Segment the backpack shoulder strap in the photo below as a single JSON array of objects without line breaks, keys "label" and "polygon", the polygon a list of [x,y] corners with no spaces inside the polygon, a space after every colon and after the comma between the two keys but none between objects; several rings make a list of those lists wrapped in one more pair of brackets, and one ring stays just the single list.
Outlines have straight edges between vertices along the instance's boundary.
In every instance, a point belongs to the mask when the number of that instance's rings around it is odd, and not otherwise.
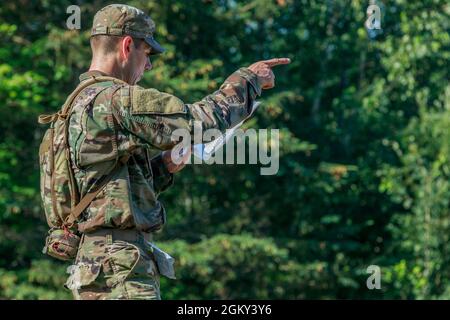
[{"label": "backpack shoulder strap", "polygon": [[72,104],[75,99],[80,92],[89,86],[98,82],[102,82],[111,81],[115,83],[122,84],[127,84],[127,83],[121,80],[112,77],[106,76],[94,76],[90,79],[86,80],[81,83],[68,98],[62,109],[62,115],[63,117],[69,115],[71,110]]},{"label": "backpack shoulder strap", "polygon": [[96,188],[90,192],[87,193],[71,211],[70,215],[66,218],[65,225],[68,226],[72,226],[74,223],[95,198],[98,194],[103,188],[112,178],[115,173],[116,173],[117,169],[126,164],[130,156],[126,155],[120,159],[114,167],[109,173],[108,175],[103,177]]},{"label": "backpack shoulder strap", "polygon": [[[118,84],[127,84],[127,83],[116,78],[105,76],[93,76],[93,77],[80,83],[74,91],[70,95],[62,107],[61,110],[54,114],[48,115],[44,114],[39,116],[38,121],[40,124],[54,123],[58,118],[66,122],[66,128],[64,138],[67,147],[68,145],[68,124],[67,126],[68,117],[72,110],[72,105],[75,99],[81,91],[93,84],[100,82],[111,81]],[[78,218],[94,199],[107,183],[113,176],[117,169],[128,161],[129,155],[126,155],[120,159],[109,173],[108,175],[102,178],[97,188],[86,194],[78,203],[78,195],[75,191],[71,196],[77,204],[71,211],[70,215],[68,215],[64,224],[67,227],[72,226]],[[73,171],[70,162],[70,157],[68,147],[66,150],[69,172],[69,178],[73,191],[75,187],[75,181]]]},{"label": "backpack shoulder strap", "polygon": [[[105,185],[110,181],[117,170],[128,161],[129,155],[123,156],[110,171],[108,175],[103,177],[98,185],[98,187],[85,195],[77,204],[71,211],[66,220],[64,224],[67,226],[72,226],[74,223],[95,198]],[[97,77],[93,76],[92,79],[87,80],[79,85],[76,89],[69,97],[63,107],[59,116],[64,117],[62,118],[67,119],[67,117],[71,112],[73,102],[76,97],[82,90],[91,85],[97,82],[110,81],[121,84],[127,84],[123,81],[115,78],[105,76],[101,76]],[[70,173],[73,175],[72,169],[70,167]],[[68,132],[66,132],[66,140],[68,136]],[[74,177],[71,177],[74,184]]]},{"label": "backpack shoulder strap", "polygon": [[111,81],[118,84],[127,84],[127,83],[119,79],[107,76],[93,76],[93,77],[84,81],[80,83],[67,99],[61,109],[61,110],[56,113],[52,114],[43,114],[38,117],[38,122],[41,124],[45,124],[56,121],[59,118],[65,119],[69,115],[71,111],[72,105],[73,102],[80,92],[89,86],[98,82]]}]

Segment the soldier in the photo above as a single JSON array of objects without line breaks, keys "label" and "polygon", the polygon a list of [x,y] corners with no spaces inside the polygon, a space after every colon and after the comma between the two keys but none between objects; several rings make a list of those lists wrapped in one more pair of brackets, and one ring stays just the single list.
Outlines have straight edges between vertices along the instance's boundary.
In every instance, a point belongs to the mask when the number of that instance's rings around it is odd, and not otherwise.
[{"label": "soldier", "polygon": [[[87,208],[78,220],[78,230],[83,234],[76,259],[66,286],[72,290],[76,299],[160,299],[159,277],[163,266],[160,260],[155,259],[155,247],[151,246],[152,233],[161,229],[166,220],[165,210],[157,196],[172,184],[173,174],[183,168],[183,162],[177,166],[172,160],[169,151],[178,142],[172,140],[171,134],[175,129],[183,128],[192,132],[194,121],[200,121],[203,129],[214,128],[224,131],[248,116],[252,105],[263,89],[274,87],[274,75],[270,67],[289,63],[289,59],[283,58],[257,62],[246,68],[241,68],[228,77],[220,89],[196,103],[187,104],[175,96],[152,89],[145,89],[137,85],[144,72],[152,68],[150,57],[165,51],[153,37],[155,24],[144,12],[131,6],[114,4],[107,6],[95,14],[90,42],[93,54],[90,70],[80,76],[80,83],[97,77],[110,76],[117,80],[97,82],[82,90],[74,101],[70,119],[69,136],[70,158],[77,185],[81,195],[86,195],[100,178],[116,167],[112,177]],[[119,160],[125,165],[115,167]],[[187,161],[188,153],[182,160]]]}]

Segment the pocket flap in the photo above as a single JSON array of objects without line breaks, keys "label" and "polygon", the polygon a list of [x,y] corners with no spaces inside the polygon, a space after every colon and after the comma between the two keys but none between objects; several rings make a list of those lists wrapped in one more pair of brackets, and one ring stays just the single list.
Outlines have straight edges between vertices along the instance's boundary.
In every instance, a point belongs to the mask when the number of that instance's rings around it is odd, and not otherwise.
[{"label": "pocket flap", "polygon": [[131,113],[134,114],[163,114],[167,115],[172,114],[187,113],[186,108],[183,102],[178,98],[172,95],[167,93],[161,92],[155,89],[146,89],[136,86],[131,89],[131,102],[132,100]]},{"label": "pocket flap", "polygon": [[80,264],[69,266],[67,269],[67,271],[70,275],[68,279],[65,284],[65,287],[72,290],[76,290],[88,285],[94,282],[98,276],[100,272],[102,265],[98,263],[88,264],[82,263],[78,263]]}]

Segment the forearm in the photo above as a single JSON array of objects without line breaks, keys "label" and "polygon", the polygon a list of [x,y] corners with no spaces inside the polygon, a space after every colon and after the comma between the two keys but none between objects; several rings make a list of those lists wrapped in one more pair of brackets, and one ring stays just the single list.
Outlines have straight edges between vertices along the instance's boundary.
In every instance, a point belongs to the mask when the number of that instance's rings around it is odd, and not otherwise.
[{"label": "forearm", "polygon": [[193,120],[201,122],[203,129],[215,128],[223,131],[235,125],[240,122],[250,114],[253,104],[257,97],[261,95],[261,87],[259,83],[256,74],[246,68],[241,68],[229,76],[218,90],[202,99],[201,101],[187,105]]}]

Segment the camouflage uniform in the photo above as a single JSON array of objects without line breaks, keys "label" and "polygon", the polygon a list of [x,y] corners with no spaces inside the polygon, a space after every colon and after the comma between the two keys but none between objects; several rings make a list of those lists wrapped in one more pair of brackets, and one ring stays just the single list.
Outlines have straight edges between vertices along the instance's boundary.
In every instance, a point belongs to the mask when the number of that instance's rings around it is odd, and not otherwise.
[{"label": "camouflage uniform", "polygon": [[[84,89],[75,100],[70,118],[69,138],[70,154],[77,184],[82,196],[91,190],[102,176],[106,175],[122,156],[130,155],[128,162],[118,170],[110,181],[85,211],[78,225],[83,237],[75,264],[66,285],[73,290],[76,299],[160,299],[159,274],[152,250],[148,243],[153,232],[161,229],[166,220],[165,208],[158,200],[158,195],[172,184],[173,178],[162,163],[161,152],[172,148],[178,142],[171,139],[172,132],[179,128],[184,128],[193,134],[194,121],[200,121],[203,129],[214,128],[224,131],[248,116],[254,101],[262,92],[256,74],[245,68],[241,68],[228,77],[220,89],[196,103],[187,104],[175,96],[153,89],[145,89],[140,86],[114,82],[99,82]],[[81,82],[96,76],[105,75],[97,71],[91,71],[80,76]],[[115,5],[112,9],[130,13],[130,7]],[[103,15],[109,10],[104,8],[100,11]]]}]

